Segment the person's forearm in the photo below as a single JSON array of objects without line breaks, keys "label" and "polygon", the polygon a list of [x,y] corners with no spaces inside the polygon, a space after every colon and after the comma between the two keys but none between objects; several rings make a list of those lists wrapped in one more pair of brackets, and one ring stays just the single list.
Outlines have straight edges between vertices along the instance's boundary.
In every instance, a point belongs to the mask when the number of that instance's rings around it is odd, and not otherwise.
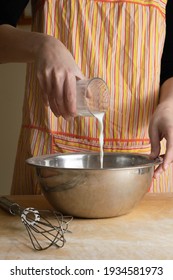
[{"label": "person's forearm", "polygon": [[0,25],[0,63],[17,62],[33,62],[43,41],[45,41],[45,35],[41,33],[32,32],[26,31],[20,30],[22,29],[15,28],[9,25]]},{"label": "person's forearm", "polygon": [[163,83],[162,87],[161,85],[160,94],[160,98],[159,103],[162,104],[166,102],[167,104],[167,102],[171,102],[173,105],[173,77],[168,79]]}]

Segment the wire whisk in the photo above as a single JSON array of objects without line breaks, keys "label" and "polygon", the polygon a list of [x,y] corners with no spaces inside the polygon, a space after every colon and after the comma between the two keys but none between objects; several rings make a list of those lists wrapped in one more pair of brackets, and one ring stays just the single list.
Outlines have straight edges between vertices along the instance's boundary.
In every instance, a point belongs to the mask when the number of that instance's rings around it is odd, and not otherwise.
[{"label": "wire whisk", "polygon": [[[16,203],[11,201],[5,197],[0,197],[0,205],[3,209],[8,211],[11,214],[20,216],[21,220],[25,227],[28,233],[32,245],[35,250],[44,250],[54,245],[59,248],[63,247],[66,241],[64,235],[66,232],[70,232],[68,228],[69,223],[72,221],[73,217],[69,216],[65,216],[61,213],[53,210],[38,210],[32,207],[29,207],[24,209],[20,205]],[[54,218],[57,224],[52,224],[49,220],[49,218]]]}]

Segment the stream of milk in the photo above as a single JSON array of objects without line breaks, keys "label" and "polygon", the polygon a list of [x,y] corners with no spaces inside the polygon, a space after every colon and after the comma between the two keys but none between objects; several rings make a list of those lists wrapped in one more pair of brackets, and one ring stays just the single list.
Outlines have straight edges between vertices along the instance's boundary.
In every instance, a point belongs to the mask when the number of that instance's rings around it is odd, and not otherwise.
[{"label": "stream of milk", "polygon": [[100,152],[100,167],[103,168],[103,163],[104,153],[103,149],[104,141],[104,133],[103,120],[105,113],[103,112],[99,113],[93,113],[93,114],[98,121],[99,127],[99,136]]}]

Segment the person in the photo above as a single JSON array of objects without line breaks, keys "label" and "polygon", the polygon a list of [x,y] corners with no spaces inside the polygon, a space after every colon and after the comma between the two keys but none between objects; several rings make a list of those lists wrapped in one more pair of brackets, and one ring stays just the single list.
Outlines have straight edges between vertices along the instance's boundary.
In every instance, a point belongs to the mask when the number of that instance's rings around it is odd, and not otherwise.
[{"label": "person", "polygon": [[156,192],[173,190],[173,121],[172,117],[173,107],[173,41],[171,33],[171,15],[173,11],[173,4],[171,0],[148,0],[127,1],[108,0],[42,0],[32,1],[32,33],[15,28],[18,20],[28,1],[24,0],[2,0],[1,4],[0,19],[0,63],[17,62],[27,62],[26,86],[23,109],[23,115],[15,166],[11,194],[37,194],[41,192],[34,169],[26,164],[25,160],[30,157],[45,154],[55,153],[76,152],[99,151],[98,130],[98,125],[95,118],[81,117],[76,116],[76,79],[99,76],[105,80],[110,90],[111,103],[104,119],[104,152],[111,152],[121,151],[125,152],[150,153],[151,158],[156,158],[160,153],[164,153],[163,162],[155,171],[153,183],[150,190]]}]

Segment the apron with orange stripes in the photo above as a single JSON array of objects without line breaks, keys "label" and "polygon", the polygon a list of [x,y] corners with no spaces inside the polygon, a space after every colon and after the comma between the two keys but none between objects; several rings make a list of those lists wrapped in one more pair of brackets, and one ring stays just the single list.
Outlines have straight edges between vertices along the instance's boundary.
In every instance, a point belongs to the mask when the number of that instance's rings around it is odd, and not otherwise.
[{"label": "apron with orange stripes", "polygon": [[[165,16],[166,0],[114,0],[110,1],[84,0],[37,0],[33,9],[33,31],[43,32],[59,39],[72,54],[76,62],[86,77],[102,77],[109,86],[111,100],[109,109],[106,114],[104,121],[104,152],[121,152],[150,153],[150,143],[148,133],[148,127],[150,119],[158,103],[159,95],[160,66],[165,36]],[[55,153],[99,151],[98,122],[94,117],[77,117],[71,121],[65,121],[62,117],[56,118],[48,107],[43,106],[41,94],[35,72],[34,65],[28,65],[27,69],[26,86],[23,110],[23,118],[15,166],[12,189],[13,194],[34,194],[41,193],[34,169],[25,163],[25,159],[36,155]],[[173,191],[172,165],[162,176],[152,183],[151,192]],[[164,142],[161,149],[164,153]]]}]

